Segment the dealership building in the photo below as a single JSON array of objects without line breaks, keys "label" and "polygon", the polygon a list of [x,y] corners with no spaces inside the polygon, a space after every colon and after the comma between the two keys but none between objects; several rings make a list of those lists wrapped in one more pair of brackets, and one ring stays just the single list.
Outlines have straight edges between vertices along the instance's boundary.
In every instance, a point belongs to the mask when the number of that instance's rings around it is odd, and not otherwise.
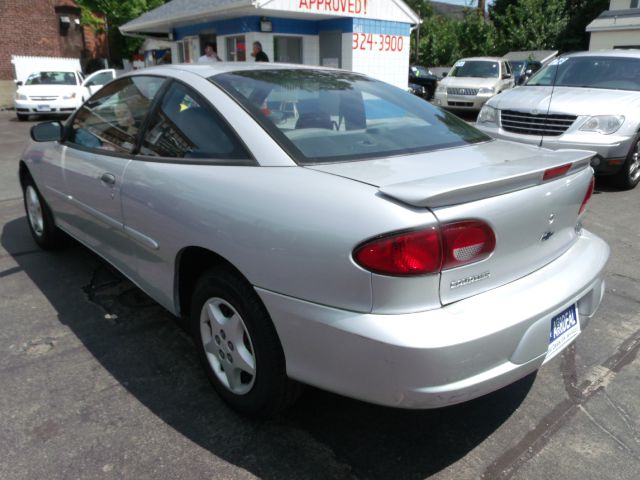
[{"label": "dealership building", "polygon": [[124,35],[145,36],[145,59],[147,65],[155,63],[170,49],[172,63],[194,63],[204,52],[205,44],[210,42],[216,45],[218,56],[224,61],[253,62],[251,51],[253,42],[260,42],[270,61],[341,68],[363,73],[403,88],[407,86],[411,31],[421,20],[402,0],[173,0],[119,27]]}]

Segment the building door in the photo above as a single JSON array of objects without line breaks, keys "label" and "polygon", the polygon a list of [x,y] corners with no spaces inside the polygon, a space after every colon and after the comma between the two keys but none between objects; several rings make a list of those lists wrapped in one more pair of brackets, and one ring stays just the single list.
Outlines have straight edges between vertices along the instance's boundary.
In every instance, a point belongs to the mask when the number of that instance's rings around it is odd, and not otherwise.
[{"label": "building door", "polygon": [[319,33],[320,53],[320,64],[323,66],[338,68],[342,68],[342,32],[338,31],[324,31]]}]

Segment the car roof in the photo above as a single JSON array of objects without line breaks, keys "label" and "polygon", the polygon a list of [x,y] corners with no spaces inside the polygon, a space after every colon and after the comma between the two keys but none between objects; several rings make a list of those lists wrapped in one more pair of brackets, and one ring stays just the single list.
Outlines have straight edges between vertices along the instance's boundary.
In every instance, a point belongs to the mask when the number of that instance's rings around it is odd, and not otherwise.
[{"label": "car roof", "polygon": [[[156,66],[134,71],[128,73],[137,74],[143,74],[170,70],[175,72],[182,71],[190,72],[205,78],[225,73],[242,71],[291,70],[295,69],[300,70],[311,69],[338,72],[344,72],[344,70],[331,68],[296,64],[276,63],[259,62],[257,63],[232,62],[216,62],[209,64],[177,64]],[[357,72],[348,72],[352,74]]]},{"label": "car roof", "polygon": [[501,58],[497,57],[470,57],[466,58],[463,58],[457,61],[493,61],[498,62],[505,61]]},{"label": "car roof", "polygon": [[615,49],[613,50],[596,50],[590,51],[576,52],[564,55],[564,57],[594,57],[592,56],[600,57],[605,56],[610,57],[633,58],[640,58],[640,49]]}]

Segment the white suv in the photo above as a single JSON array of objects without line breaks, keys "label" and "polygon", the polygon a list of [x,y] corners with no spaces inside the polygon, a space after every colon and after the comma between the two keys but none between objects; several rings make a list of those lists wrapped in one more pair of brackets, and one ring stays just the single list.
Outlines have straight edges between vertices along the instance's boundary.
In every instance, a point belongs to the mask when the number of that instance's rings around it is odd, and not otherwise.
[{"label": "white suv", "polygon": [[446,77],[440,81],[435,95],[434,104],[451,110],[472,111],[479,111],[487,100],[497,94],[514,86],[514,82],[510,66],[505,60],[493,57],[474,57],[458,60]]}]

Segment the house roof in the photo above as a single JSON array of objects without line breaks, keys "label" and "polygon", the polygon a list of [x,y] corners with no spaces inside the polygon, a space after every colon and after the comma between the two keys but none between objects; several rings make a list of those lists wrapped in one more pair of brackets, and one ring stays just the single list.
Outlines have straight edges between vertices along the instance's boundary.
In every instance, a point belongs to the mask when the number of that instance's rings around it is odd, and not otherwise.
[{"label": "house roof", "polygon": [[[197,23],[201,23],[216,19],[230,18],[248,15],[271,15],[286,16],[291,13],[281,9],[269,10],[275,2],[270,0],[172,0],[160,6],[121,26],[120,31],[124,33],[159,33],[168,32],[175,27]],[[403,0],[389,0],[390,3],[394,3],[402,13],[398,13],[407,19],[407,23],[416,24],[420,22],[418,15],[406,5]],[[331,18],[335,16],[325,12],[321,14],[317,12],[308,13],[301,12],[297,15],[309,18]]]},{"label": "house roof", "polygon": [[609,10],[603,12],[585,28],[587,32],[609,31],[637,29],[640,28],[640,9],[636,8],[631,9]]},{"label": "house roof", "polygon": [[554,57],[558,54],[558,50],[532,50],[530,51],[515,51],[509,52],[502,57],[505,59],[515,61],[532,59],[544,63]]}]

